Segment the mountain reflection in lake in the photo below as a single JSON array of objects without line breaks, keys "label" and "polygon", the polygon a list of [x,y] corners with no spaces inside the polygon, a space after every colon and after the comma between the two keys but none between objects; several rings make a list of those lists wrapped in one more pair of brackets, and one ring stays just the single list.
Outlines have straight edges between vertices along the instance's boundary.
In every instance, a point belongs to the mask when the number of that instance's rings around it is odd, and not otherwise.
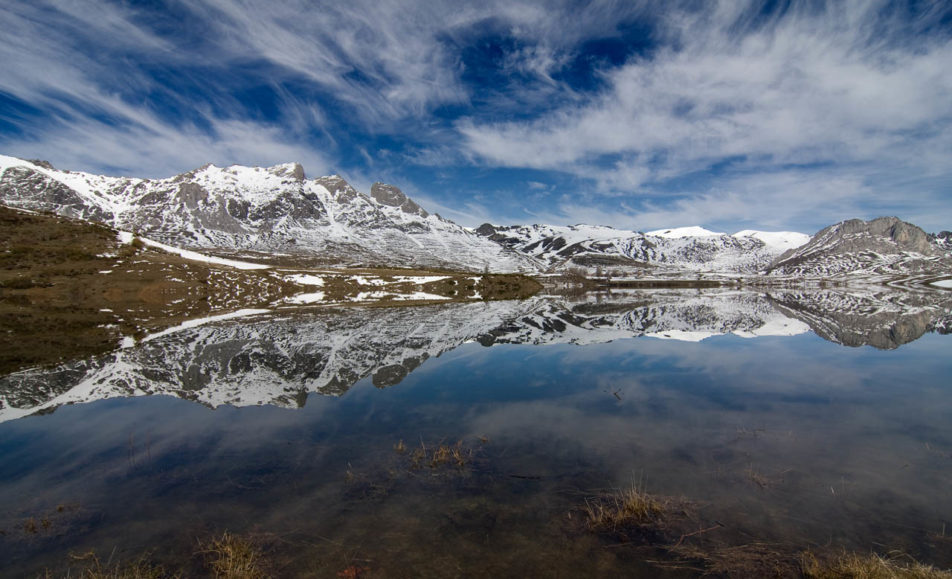
[{"label": "mountain reflection in lake", "polygon": [[[948,330],[952,328],[952,298],[948,292],[784,291],[764,293],[667,291],[434,306],[285,312],[183,329],[98,358],[0,377],[0,453],[0,558],[11,575],[65,574],[73,551],[131,560],[145,553],[171,570],[191,575],[204,573],[196,542],[228,531],[255,537],[268,551],[272,573],[279,576],[365,574],[370,577],[471,575],[514,576],[692,576],[769,545],[770,556],[786,560],[804,550],[840,548],[861,552],[899,550],[937,566],[952,567],[952,398]],[[634,481],[647,492],[684,501],[687,517],[674,535],[589,530],[585,503]]]}]

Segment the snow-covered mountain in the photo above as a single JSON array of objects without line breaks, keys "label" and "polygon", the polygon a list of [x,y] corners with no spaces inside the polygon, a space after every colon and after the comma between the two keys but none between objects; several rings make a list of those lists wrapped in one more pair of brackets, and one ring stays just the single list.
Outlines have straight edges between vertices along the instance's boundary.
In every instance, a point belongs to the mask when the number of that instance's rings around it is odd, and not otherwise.
[{"label": "snow-covered mountain", "polygon": [[8,206],[47,211],[104,223],[123,230],[133,230],[171,245],[194,248],[235,249],[318,255],[329,262],[350,265],[421,266],[481,271],[537,271],[538,266],[532,259],[506,249],[436,215],[429,214],[395,187],[377,183],[366,196],[337,176],[306,179],[302,166],[292,163],[266,168],[235,166],[222,168],[210,165],[167,179],[120,178],[57,170],[47,163],[0,156],[0,199]]},{"label": "snow-covered mountain", "polygon": [[539,225],[495,226],[487,223],[472,231],[426,211],[396,187],[378,183],[365,195],[337,176],[307,179],[300,164],[290,163],[266,168],[235,166],[222,168],[210,165],[163,180],[111,177],[55,169],[48,163],[0,156],[0,202],[9,206],[52,212],[105,223],[122,230],[133,230],[169,245],[201,249],[244,250],[303,255],[330,265],[443,267],[457,270],[505,272],[558,272],[576,268],[625,276],[645,273],[673,276],[684,274],[754,275],[768,272],[770,279],[844,277],[888,281],[896,277],[940,277],[952,271],[952,235],[929,236],[916,227],[893,218],[846,221],[824,229],[812,238],[801,233],[746,230],[729,235],[693,226],[642,232],[587,225],[563,226]]},{"label": "snow-covered mountain", "polygon": [[952,258],[943,238],[930,236],[918,227],[894,217],[883,217],[868,221],[854,219],[841,222],[823,229],[804,245],[787,251],[776,259],[767,271],[772,275],[823,278],[845,278],[861,276],[869,280],[886,281],[898,277],[945,275],[952,273]]},{"label": "snow-covered mountain", "polygon": [[543,262],[549,270],[556,271],[570,267],[581,267],[587,269],[619,270],[623,274],[631,270],[648,268],[660,273],[682,272],[743,273],[752,274],[765,270],[782,252],[807,242],[810,236],[792,232],[766,232],[746,230],[733,235],[713,232],[696,226],[654,231],[646,233],[615,229],[610,227],[581,225],[569,226],[536,225],[518,226],[498,226],[483,224],[475,232],[510,249],[529,255]]},{"label": "snow-covered mountain", "polygon": [[782,291],[768,294],[733,291],[702,292],[665,290],[646,292],[630,291],[586,296],[583,300],[541,296],[530,300],[449,304],[406,308],[358,308],[324,309],[292,314],[283,312],[184,326],[140,340],[137,345],[97,357],[52,368],[28,370],[0,377],[0,422],[64,405],[108,398],[160,394],[177,396],[209,406],[269,404],[287,407],[299,407],[310,392],[339,396],[364,377],[380,388],[395,385],[426,360],[473,341],[489,347],[507,344],[590,344],[637,337],[697,341],[728,333],[747,338],[798,335],[813,329],[818,335],[841,344],[894,348],[929,331],[952,332],[952,292],[893,292]]}]

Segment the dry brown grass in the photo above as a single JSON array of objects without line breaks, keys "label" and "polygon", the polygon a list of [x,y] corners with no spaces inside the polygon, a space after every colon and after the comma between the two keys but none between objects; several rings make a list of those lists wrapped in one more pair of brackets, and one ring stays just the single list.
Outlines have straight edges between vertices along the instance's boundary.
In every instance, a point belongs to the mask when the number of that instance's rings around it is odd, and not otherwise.
[{"label": "dry brown grass", "polygon": [[649,494],[637,485],[633,484],[629,487],[618,491],[608,496],[590,500],[586,502],[585,511],[591,529],[599,531],[610,530],[616,530],[623,527],[641,525],[658,522],[664,518],[665,512],[665,502]]},{"label": "dry brown grass", "polygon": [[201,546],[201,553],[207,557],[209,567],[215,577],[222,579],[258,579],[268,576],[264,570],[265,558],[262,550],[247,538],[226,532],[223,535]]},{"label": "dry brown grass", "polygon": [[411,468],[418,469],[424,466],[435,468],[445,465],[452,465],[462,469],[470,462],[474,454],[474,450],[464,444],[460,439],[455,444],[449,445],[442,443],[428,448],[422,441],[420,447],[411,452]]},{"label": "dry brown grass", "polygon": [[[130,563],[103,563],[95,553],[91,551],[83,554],[71,554],[69,558],[84,565],[79,576],[83,579],[161,579],[179,576],[167,572],[162,566],[156,565],[148,561],[147,556],[143,556]],[[52,576],[47,572],[47,577]]]},{"label": "dry brown grass", "polygon": [[876,554],[861,555],[853,553],[845,553],[826,561],[821,562],[812,553],[808,552],[801,555],[801,564],[804,576],[808,579],[952,579],[952,571],[938,569],[915,561],[907,556],[886,558]]}]

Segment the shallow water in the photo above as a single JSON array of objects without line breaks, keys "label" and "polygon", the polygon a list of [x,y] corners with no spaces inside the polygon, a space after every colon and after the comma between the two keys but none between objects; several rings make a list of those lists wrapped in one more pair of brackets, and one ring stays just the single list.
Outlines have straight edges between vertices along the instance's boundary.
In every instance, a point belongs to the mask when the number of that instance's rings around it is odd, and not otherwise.
[{"label": "shallow water", "polygon": [[[704,564],[671,564],[671,537],[646,542],[586,528],[585,501],[633,483],[651,494],[685,500],[698,533],[680,542],[704,552],[761,544],[783,553],[838,548],[862,552],[899,550],[939,567],[952,567],[952,361],[947,334],[952,313],[946,294],[636,292],[616,295],[396,309],[287,312],[189,329],[96,359],[4,377],[0,432],[0,555],[5,575],[67,574],[70,553],[97,552],[103,559],[128,560],[142,555],[191,576],[203,572],[198,542],[227,531],[251,536],[266,548],[275,575],[333,577],[350,568],[370,577],[449,576],[694,576]],[[438,446],[458,443],[466,464],[431,464]]]}]

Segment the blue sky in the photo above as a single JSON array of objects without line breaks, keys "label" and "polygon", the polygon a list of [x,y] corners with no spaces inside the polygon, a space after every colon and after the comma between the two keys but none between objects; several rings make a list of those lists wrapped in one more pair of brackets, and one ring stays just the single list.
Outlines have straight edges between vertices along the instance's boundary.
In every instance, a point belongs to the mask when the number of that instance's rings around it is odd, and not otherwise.
[{"label": "blue sky", "polygon": [[813,232],[840,219],[896,215],[932,231],[952,228],[952,6],[947,2],[808,1],[522,2],[515,0],[464,2],[365,0],[326,2],[243,0],[93,1],[6,0],[0,10],[0,153],[49,160],[59,168],[120,175],[166,177],[204,165],[302,163],[309,176],[339,173],[365,192],[374,180],[396,184],[430,210],[468,226],[483,223],[593,223],[642,230],[697,224],[727,232],[748,228]]}]

